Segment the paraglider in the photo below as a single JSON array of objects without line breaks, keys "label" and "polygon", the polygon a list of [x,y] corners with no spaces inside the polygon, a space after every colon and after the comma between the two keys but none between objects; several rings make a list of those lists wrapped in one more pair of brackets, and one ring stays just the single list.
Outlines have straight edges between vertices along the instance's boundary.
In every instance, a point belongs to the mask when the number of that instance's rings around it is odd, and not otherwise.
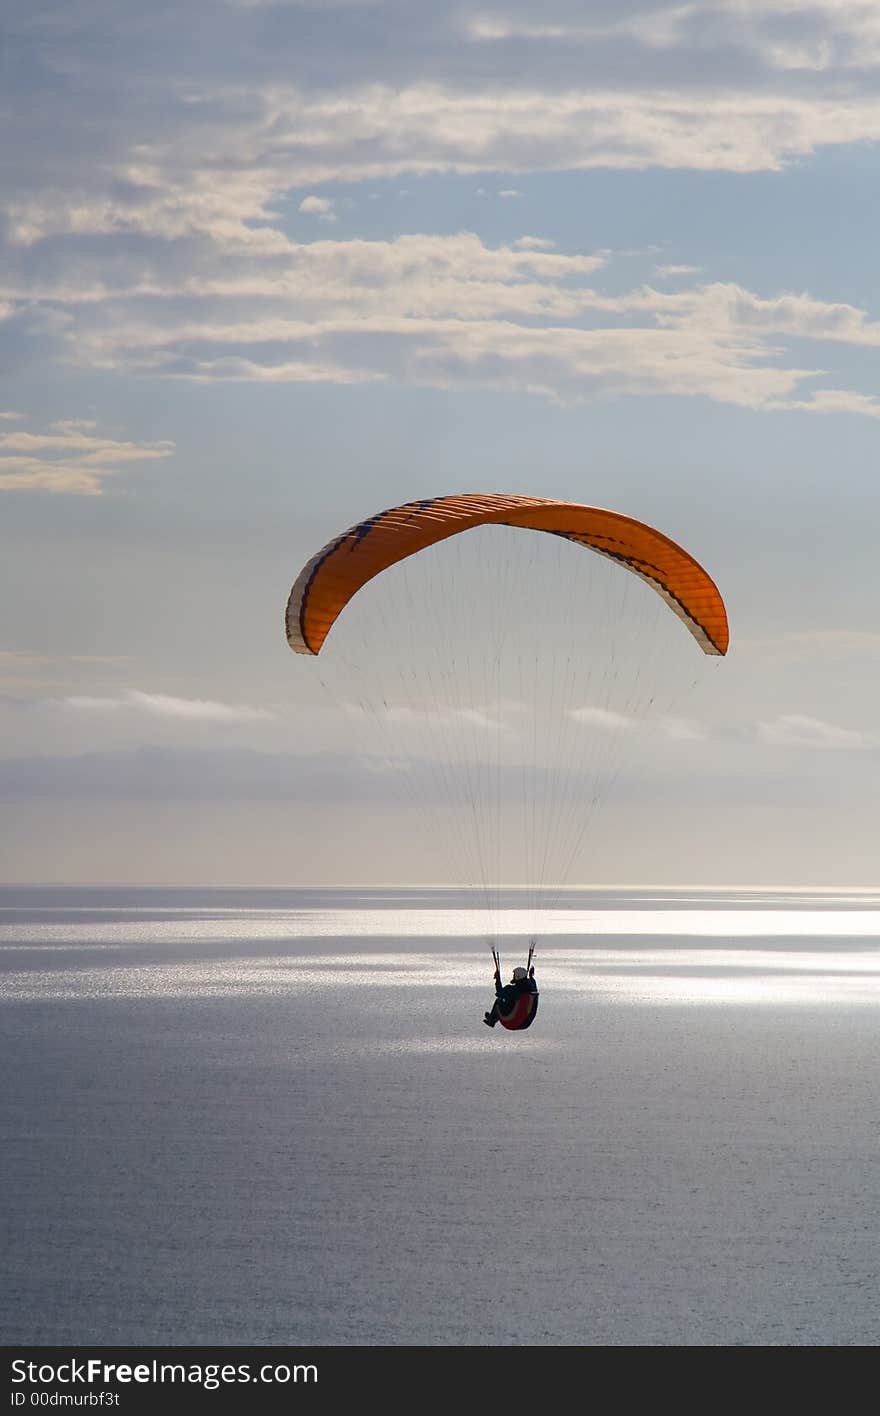
[{"label": "paraglider", "polygon": [[[502,881],[531,892],[528,906],[548,908],[541,891],[561,891],[577,860],[599,801],[621,770],[610,744],[634,739],[633,725],[656,706],[650,671],[672,672],[665,624],[650,626],[639,598],[668,606],[707,656],[724,656],[730,639],[724,602],[712,578],[691,555],[659,530],[621,513],[571,502],[523,495],[459,494],[409,502],[375,514],[332,539],[307,562],[293,584],[286,610],[286,639],[295,654],[345,659],[339,646],[324,648],[332,630],[368,595],[350,648],[349,679],[337,687],[353,730],[368,722],[385,741],[385,784],[398,787],[408,782],[415,804],[424,803],[432,854],[446,849],[457,880],[481,890],[491,920],[502,907]],[[538,999],[530,948],[527,969],[502,986],[495,923],[490,928],[497,997],[484,1022],[521,1032],[534,1022]],[[618,605],[607,586],[579,585],[582,565],[598,557],[607,565]],[[533,549],[515,564],[512,541],[560,548],[539,558]],[[378,578],[395,584],[385,604],[365,587]],[[631,633],[640,619],[645,633],[637,643]],[[654,594],[628,591],[639,580]],[[519,531],[543,532],[542,537],[519,537]],[[480,551],[469,559],[461,544]],[[417,623],[418,594],[425,596]]]},{"label": "paraglider", "polygon": [[493,1029],[498,1021],[509,1031],[522,1031],[530,1027],[537,1013],[539,994],[532,963],[534,942],[530,947],[526,966],[515,966],[509,984],[502,986],[500,954],[493,948],[493,959],[495,967],[494,978],[496,998],[491,1010],[484,1013],[484,1023]]},{"label": "paraglider", "polygon": [[647,582],[680,618],[707,654],[725,655],[729,639],[725,607],[715,584],[695,560],[662,533],[621,514],[573,503],[523,496],[465,494],[434,498],[394,507],[365,520],[331,541],[308,562],[295,582],[288,601],[286,621],[288,643],[295,653],[318,655],[333,624],[350,600],[368,581],[396,563],[440,541],[474,528],[494,524],[547,532],[565,538],[613,559]]}]

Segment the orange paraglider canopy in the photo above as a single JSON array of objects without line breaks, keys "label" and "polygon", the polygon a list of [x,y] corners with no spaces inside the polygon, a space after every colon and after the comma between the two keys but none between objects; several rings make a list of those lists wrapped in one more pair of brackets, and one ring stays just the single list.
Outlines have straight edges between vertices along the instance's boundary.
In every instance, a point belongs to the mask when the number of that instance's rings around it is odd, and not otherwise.
[{"label": "orange paraglider canopy", "polygon": [[412,502],[381,512],[336,537],[306,564],[295,582],[288,601],[286,623],[288,641],[294,652],[317,655],[337,617],[363,585],[392,565],[440,541],[467,530],[491,524],[548,532],[568,539],[616,561],[648,583],[677,614],[707,654],[724,655],[730,638],[723,600],[715,584],[698,562],[672,540],[650,526],[618,513],[575,503],[517,495],[461,494]]}]

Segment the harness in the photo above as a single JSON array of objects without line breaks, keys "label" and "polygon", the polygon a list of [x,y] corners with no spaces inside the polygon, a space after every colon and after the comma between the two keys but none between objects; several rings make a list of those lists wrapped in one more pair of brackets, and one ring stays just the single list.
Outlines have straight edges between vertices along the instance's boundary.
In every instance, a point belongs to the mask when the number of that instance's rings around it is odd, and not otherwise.
[{"label": "harness", "polygon": [[[535,990],[521,993],[515,998],[511,1006],[505,1009],[499,1004],[497,1012],[498,1020],[505,1029],[515,1031],[524,1030],[531,1026],[538,1011],[539,993]],[[500,953],[493,944],[492,953],[496,977],[500,983],[501,971]],[[535,941],[531,940],[529,949],[526,970],[530,971],[535,949]]]},{"label": "harness", "polygon": [[516,1000],[510,1012],[506,1014],[499,1009],[498,1020],[505,1029],[512,1030],[524,1030],[531,1026],[537,1013],[539,993],[522,993]]}]

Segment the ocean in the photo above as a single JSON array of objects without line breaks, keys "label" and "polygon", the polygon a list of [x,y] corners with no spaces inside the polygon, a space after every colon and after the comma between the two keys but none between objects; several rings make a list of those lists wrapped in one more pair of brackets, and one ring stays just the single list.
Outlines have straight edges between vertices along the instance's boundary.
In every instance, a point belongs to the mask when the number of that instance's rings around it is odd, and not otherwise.
[{"label": "ocean", "polygon": [[[0,1334],[9,1345],[875,1345],[880,1337],[880,1103],[880,894],[864,891],[567,890],[552,901],[500,890],[490,915],[467,893],[438,889],[96,889],[0,888],[0,1020],[3,1284],[0,1288]],[[534,928],[540,1009],[533,1028],[518,1035],[482,1025],[493,996],[489,936],[499,940],[505,972],[523,960]]]}]

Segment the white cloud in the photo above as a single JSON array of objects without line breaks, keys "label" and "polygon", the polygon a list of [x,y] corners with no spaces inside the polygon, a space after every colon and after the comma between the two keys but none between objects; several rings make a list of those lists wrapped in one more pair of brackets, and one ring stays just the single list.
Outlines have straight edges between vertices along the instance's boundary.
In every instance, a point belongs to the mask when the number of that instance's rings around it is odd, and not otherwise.
[{"label": "white cloud", "polygon": [[[880,347],[880,321],[872,321],[865,311],[845,303],[820,301],[806,293],[785,293],[769,298],[762,298],[734,284],[713,283],[700,287],[700,295],[707,315],[715,314],[743,332],[779,333],[814,339],[868,346]],[[685,309],[693,295],[669,296],[669,318],[676,318],[676,309]]]},{"label": "white cloud", "polygon": [[618,712],[591,706],[584,706],[579,708],[570,710],[570,716],[578,722],[604,730],[612,731],[631,728],[634,724],[634,720]]},{"label": "white cloud", "polygon": [[[283,195],[301,191],[300,210],[329,219],[333,199],[310,190],[333,181],[361,182],[413,173],[491,173],[658,166],[734,172],[769,171],[822,147],[878,140],[880,129],[874,71],[880,63],[880,12],[870,3],[749,3],[733,0],[678,4],[652,0],[594,8],[555,0],[540,21],[520,2],[484,10],[438,1],[425,25],[423,9],[400,0],[379,0],[369,6],[274,6],[271,30],[255,7],[194,0],[187,6],[153,8],[152,43],[142,45],[142,9],[132,0],[122,0],[102,14],[101,46],[95,46],[88,8],[22,15],[15,34],[17,67],[7,66],[4,121],[7,240],[20,251],[56,235],[125,238],[137,233],[172,241],[200,236],[268,253],[279,240],[277,204]],[[303,75],[321,74],[314,88]]]},{"label": "white cloud", "polygon": [[543,25],[510,19],[499,17],[481,16],[472,16],[465,21],[465,30],[469,37],[477,41],[497,41],[513,39],[552,39],[564,37],[569,31],[558,25]]},{"label": "white cloud", "polygon": [[[150,235],[176,241],[202,235],[259,251],[270,251],[278,236],[274,203],[285,193],[305,189],[303,211],[327,220],[335,216],[329,199],[308,192],[315,184],[366,182],[408,174],[554,171],[612,167],[631,171],[654,167],[736,172],[773,171],[824,146],[879,140],[880,113],[872,93],[791,93],[786,87],[694,88],[692,81],[652,86],[649,77],[628,89],[625,84],[524,86],[521,74],[492,78],[472,92],[457,83],[454,70],[436,82],[365,83],[317,94],[270,82],[257,86],[247,100],[224,84],[208,86],[201,101],[182,107],[176,95],[168,105],[180,123],[180,133],[168,133],[166,119],[140,111],[146,130],[133,130],[123,121],[114,135],[101,138],[91,166],[86,142],[95,140],[84,104],[81,159],[66,171],[42,163],[43,181],[23,172],[7,193],[8,239],[13,247],[28,249],[51,237]],[[230,156],[224,166],[215,154],[226,145]],[[80,134],[74,123],[69,138],[75,146]]]},{"label": "white cloud", "polygon": [[801,714],[780,715],[773,720],[757,722],[757,735],[762,742],[783,747],[800,747],[816,749],[842,749],[855,750],[876,747],[878,740],[876,736],[844,728]]},{"label": "white cloud", "polygon": [[334,209],[334,203],[332,199],[320,197],[316,195],[308,195],[299,204],[298,210],[302,213],[309,215],[314,215],[325,221],[335,221],[337,217]]},{"label": "white cloud", "polygon": [[488,732],[509,731],[509,727],[498,718],[478,709],[472,708],[464,708],[453,711],[453,716],[458,719]]},{"label": "white cloud", "polygon": [[503,6],[484,8],[464,21],[464,31],[475,43],[504,45],[528,43],[537,55],[542,46],[557,54],[607,46],[625,49],[699,55],[709,64],[725,52],[753,58],[769,71],[821,73],[831,69],[870,68],[880,59],[880,17],[872,0],[748,0],[684,0],[639,0],[609,8],[599,5],[592,17],[588,7],[557,0],[542,7],[546,16],[539,24],[514,0]]},{"label": "white cloud", "polygon": [[769,403],[767,407],[788,410],[822,413],[857,414],[876,418],[880,416],[880,396],[867,395],[852,391],[831,389],[814,392],[808,399],[792,399]]},{"label": "white cloud", "polygon": [[[140,256],[128,292],[123,267],[114,272],[122,288],[109,287],[98,260],[86,278],[32,292],[57,306],[65,301],[76,317],[59,346],[68,358],[93,367],[199,380],[356,383],[384,379],[450,388],[461,386],[520,390],[566,402],[611,395],[697,395],[747,408],[877,416],[878,400],[855,390],[818,388],[805,395],[800,386],[821,377],[821,366],[803,367],[786,362],[779,338],[880,348],[880,323],[852,304],[822,302],[805,293],[762,297],[736,284],[714,282],[672,290],[644,286],[607,296],[591,282],[609,263],[609,252],[560,252],[536,236],[492,248],[470,231],[448,236],[413,234],[390,240],[322,240],[302,244],[285,238],[267,254],[203,245],[192,247],[174,272],[149,272]],[[37,485],[45,470],[27,464],[5,470]],[[69,441],[87,432],[74,421],[55,433]],[[130,456],[167,456],[166,445],[155,444]]]},{"label": "white cloud", "polygon": [[87,712],[111,712],[135,710],[154,716],[176,719],[221,722],[247,722],[271,720],[277,716],[268,709],[245,704],[228,704],[210,700],[186,699],[160,694],[152,694],[130,689],[123,697],[97,697],[78,695],[68,697],[62,700],[66,707]]},{"label": "white cloud", "polygon": [[[171,6],[168,40],[145,53],[135,44],[142,16],[132,0],[123,0],[106,15],[100,64],[81,16],[41,12],[17,37],[46,79],[36,101],[11,83],[5,112],[7,225],[0,249],[0,340],[7,338],[11,361],[58,358],[77,365],[199,380],[358,383],[376,380],[525,391],[562,402],[616,394],[701,396],[746,408],[877,417],[880,404],[871,393],[803,383],[829,377],[789,359],[780,337],[880,348],[880,322],[855,306],[788,292],[764,296],[729,283],[605,294],[585,283],[608,263],[608,252],[562,253],[537,234],[494,249],[469,232],[381,241],[293,242],[283,229],[288,204],[321,222],[336,218],[341,199],[315,193],[318,184],[430,173],[499,173],[654,166],[735,172],[769,171],[825,145],[880,140],[880,115],[869,65],[880,62],[880,11],[856,0],[678,3],[644,0],[585,8],[571,0],[549,0],[538,20],[524,0],[484,6],[436,5],[427,27],[414,7],[390,0],[364,6],[274,6],[272,43],[254,6]],[[101,482],[81,455],[71,465],[9,448],[0,487],[96,492]],[[657,282],[697,275],[695,266],[658,265]],[[320,85],[290,82],[292,55],[298,74],[321,73]],[[503,199],[520,192],[512,183],[492,188]],[[153,444],[141,456],[167,456],[166,445]],[[57,155],[57,132],[66,134],[63,161]],[[93,432],[66,422],[59,433]],[[801,82],[798,55],[810,59]]]},{"label": "white cloud", "polygon": [[[398,703],[386,702],[376,715],[377,719],[396,728],[417,727],[424,733],[426,729],[430,732],[464,723],[482,731],[508,733],[514,730],[503,720],[502,713],[520,713],[524,705],[508,701],[497,704],[490,710],[480,707],[454,708],[435,701],[426,700],[419,702]],[[361,704],[346,702],[343,706],[348,717],[372,720],[373,714]],[[428,746],[430,751],[436,751],[437,743],[431,737],[423,738],[420,746]]]},{"label": "white cloud", "polygon": [[[169,363],[165,354],[152,362],[156,372],[199,382],[234,381],[273,383],[305,383],[330,382],[344,385],[382,380],[387,376],[381,372],[349,367],[328,362],[321,364],[294,360],[268,365],[257,360],[231,356],[226,356],[194,362]],[[148,372],[150,368],[150,360],[132,366]]]},{"label": "white cloud", "polygon": [[168,458],[174,451],[174,444],[168,441],[137,443],[98,436],[86,431],[96,426],[87,420],[67,420],[51,425],[56,431],[43,434],[24,431],[0,432],[0,491],[42,492],[72,495],[99,495],[106,482],[129,464]]}]

